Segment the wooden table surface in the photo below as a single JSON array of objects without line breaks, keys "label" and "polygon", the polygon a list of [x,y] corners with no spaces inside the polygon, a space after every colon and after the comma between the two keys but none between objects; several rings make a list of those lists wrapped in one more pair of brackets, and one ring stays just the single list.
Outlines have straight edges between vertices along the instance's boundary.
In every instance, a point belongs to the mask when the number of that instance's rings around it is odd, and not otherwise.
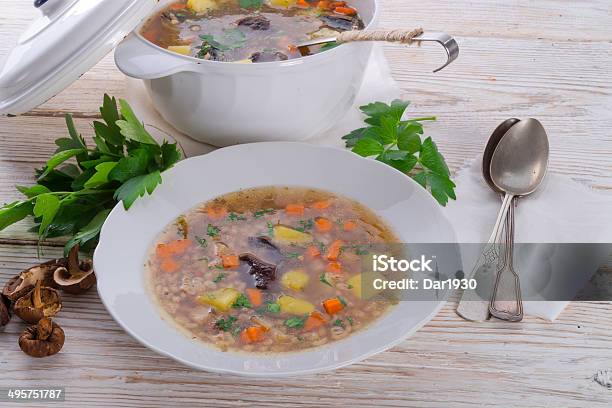
[{"label": "wooden table surface", "polygon": [[[81,297],[67,297],[59,320],[68,338],[61,354],[38,361],[21,354],[16,339],[25,326],[15,318],[0,336],[0,387],[53,385],[66,387],[66,406],[168,406],[179,403],[188,406],[373,406],[464,407],[481,406],[570,407],[612,407],[612,392],[591,379],[599,369],[612,369],[612,303],[573,302],[554,324],[530,317],[517,324],[494,322],[479,324],[458,319],[451,301],[432,321],[412,337],[391,350],[332,373],[282,380],[250,379],[194,371],[146,349],[119,328],[103,307],[94,289]],[[612,190],[612,68],[612,3],[608,0],[488,0],[478,1],[456,0],[381,0],[383,28],[422,26],[429,30],[450,32],[459,38],[462,53],[456,64],[436,75],[429,72],[440,60],[439,53],[391,46],[385,48],[395,77],[416,114],[437,114],[440,120],[428,127],[454,170],[481,151],[487,136],[498,122],[510,116],[540,118],[551,134],[551,171],[568,175],[597,189]],[[33,183],[33,171],[54,151],[53,140],[66,134],[63,113],[71,112],[84,135],[91,135],[90,120],[96,117],[103,92],[126,98],[124,78],[109,55],[66,90],[34,111],[17,118],[0,118],[0,202],[7,202],[18,197],[13,185]],[[0,285],[24,268],[37,263],[36,240],[24,223],[0,233]],[[20,33],[36,15],[28,0],[0,0],[0,56],[6,55]],[[51,243],[42,247],[46,259],[60,254],[62,243]]]}]

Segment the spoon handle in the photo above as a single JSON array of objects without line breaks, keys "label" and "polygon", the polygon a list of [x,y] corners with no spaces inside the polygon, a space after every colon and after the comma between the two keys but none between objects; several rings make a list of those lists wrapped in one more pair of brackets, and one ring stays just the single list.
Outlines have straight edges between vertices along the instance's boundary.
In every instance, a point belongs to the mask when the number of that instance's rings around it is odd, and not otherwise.
[{"label": "spoon handle", "polygon": [[498,271],[489,306],[489,310],[491,315],[499,319],[514,322],[521,321],[523,317],[523,310],[519,276],[514,269],[513,265],[514,243],[514,205],[511,205],[507,217],[505,247],[504,266]]},{"label": "spoon handle", "polygon": [[477,283],[476,289],[468,289],[464,290],[459,303],[456,309],[456,313],[467,320],[474,321],[486,321],[489,317],[489,304],[495,281],[496,273],[504,264],[500,254],[500,250],[501,240],[506,222],[508,212],[513,196],[507,194],[504,199],[491,235],[488,242],[484,247],[474,267],[469,275],[464,277],[468,279],[474,279]]}]

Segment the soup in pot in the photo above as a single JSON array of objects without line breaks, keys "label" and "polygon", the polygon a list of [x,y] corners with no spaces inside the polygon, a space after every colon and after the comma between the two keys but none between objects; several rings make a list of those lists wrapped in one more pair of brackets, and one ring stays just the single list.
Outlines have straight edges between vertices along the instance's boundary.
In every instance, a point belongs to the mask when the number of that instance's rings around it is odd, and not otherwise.
[{"label": "soup in pot", "polygon": [[[363,29],[364,24],[356,8],[346,1],[311,0],[184,0],[173,3],[161,11],[146,23],[141,33],[146,39],[161,47],[180,54],[207,60],[250,63],[280,61],[302,56],[295,44],[317,38],[335,37],[342,31]],[[314,46],[311,52],[320,52],[335,46],[335,42],[321,46]]]},{"label": "soup in pot", "polygon": [[257,352],[285,352],[307,349],[343,339],[363,329],[381,317],[394,302],[388,298],[367,296],[362,289],[362,264],[374,247],[398,242],[391,230],[375,213],[355,201],[324,191],[292,187],[263,187],[244,190],[219,197],[183,214],[161,232],[151,248],[146,265],[147,280],[152,294],[165,316],[193,337],[222,350]]}]

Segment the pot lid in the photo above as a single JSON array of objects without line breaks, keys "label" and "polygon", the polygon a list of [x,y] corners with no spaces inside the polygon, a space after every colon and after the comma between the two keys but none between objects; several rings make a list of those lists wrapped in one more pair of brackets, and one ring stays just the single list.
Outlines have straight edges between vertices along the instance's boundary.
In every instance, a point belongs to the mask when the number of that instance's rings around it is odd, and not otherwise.
[{"label": "pot lid", "polygon": [[42,13],[41,17],[33,23],[19,39],[17,45],[8,54],[0,71],[0,114],[22,114],[40,105],[70,85],[99,61],[109,52],[146,17],[154,10],[160,0],[36,0],[34,4]]}]

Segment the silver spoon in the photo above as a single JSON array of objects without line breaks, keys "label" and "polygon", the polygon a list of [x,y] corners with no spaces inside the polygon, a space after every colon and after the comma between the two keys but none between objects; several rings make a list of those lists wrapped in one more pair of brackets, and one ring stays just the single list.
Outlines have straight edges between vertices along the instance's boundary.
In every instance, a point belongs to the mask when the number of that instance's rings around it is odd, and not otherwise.
[{"label": "silver spoon", "polygon": [[[489,310],[489,304],[494,285],[494,276],[497,269],[501,263],[498,248],[502,232],[501,230],[494,238],[493,242],[489,242],[484,248],[469,277],[475,279],[478,285],[477,290],[465,289],[456,310],[457,314],[466,319],[472,321],[484,321],[488,319],[490,315]],[[496,193],[503,194],[492,181],[490,174],[490,165],[492,156],[500,141],[509,130],[521,120],[512,117],[501,123],[493,132],[488,140],[483,154],[482,165],[482,172],[483,178],[489,187]]]},{"label": "silver spoon", "polygon": [[[319,38],[304,42],[296,45],[301,54],[305,56],[310,54],[309,46],[320,45],[336,42],[340,44],[342,43],[356,41],[377,41],[371,38],[379,38],[388,37],[389,31],[363,31],[348,31],[341,33],[336,37]],[[447,55],[447,59],[444,65],[433,71],[435,73],[440,71],[449,65],[459,57],[459,45],[453,37],[445,33],[439,32],[431,32],[429,33],[420,31],[422,33],[409,39],[407,43],[416,42],[435,42],[440,44],[444,49]],[[358,34],[360,38],[354,39],[352,34]],[[395,30],[395,32],[401,32],[401,30]],[[387,39],[383,41],[393,41]]]},{"label": "silver spoon", "polygon": [[[529,195],[539,187],[547,172],[549,155],[549,146],[547,134],[541,123],[535,119],[528,119],[518,123],[512,127],[500,141],[492,156],[490,168],[491,179],[496,187],[505,193],[503,201],[494,230],[495,235],[500,228],[502,221],[506,219],[514,198]],[[514,226],[510,225],[507,232],[507,250],[505,266],[498,272],[498,276],[491,300],[489,310],[493,316],[506,320],[518,321],[522,319],[522,304],[518,276],[512,265],[513,234]],[[500,309],[496,307],[497,292],[501,289],[499,284],[505,274],[512,274],[517,306],[514,311],[510,311],[505,308]]]}]

